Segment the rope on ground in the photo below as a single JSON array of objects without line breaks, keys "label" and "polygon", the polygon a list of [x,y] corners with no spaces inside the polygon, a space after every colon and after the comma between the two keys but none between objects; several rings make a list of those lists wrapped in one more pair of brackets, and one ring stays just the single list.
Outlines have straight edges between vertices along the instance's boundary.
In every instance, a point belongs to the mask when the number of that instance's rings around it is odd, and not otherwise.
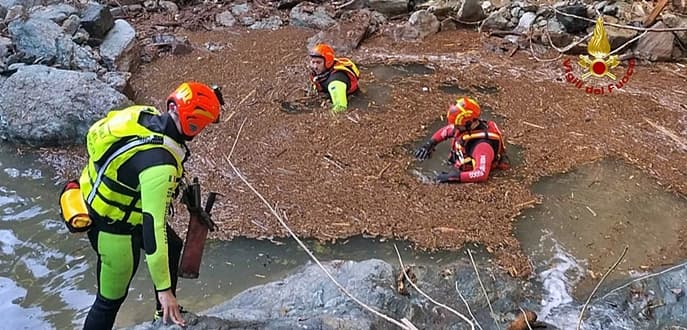
[{"label": "rope on ground", "polygon": [[477,277],[479,283],[487,302],[492,317],[496,325],[496,328],[500,330],[500,326],[496,318],[496,315],[490,302],[488,295],[484,286],[482,282],[472,254],[469,248],[467,250],[472,264]]},{"label": "rope on ground", "polygon": [[455,285],[455,287],[458,294],[461,299],[465,305],[469,314],[472,318],[476,325],[480,330],[484,330],[478,322],[471,310],[471,309],[468,303],[461,293],[461,292],[458,287],[458,283],[456,280]]},{"label": "rope on ground", "polygon": [[650,32],[648,31],[644,31],[644,32],[640,34],[632,39],[626,42],[619,47],[614,50],[610,53],[609,52],[609,56],[615,55],[616,54],[626,47],[638,40],[642,38],[647,34]]},{"label": "rope on ground", "polygon": [[614,264],[607,270],[591,293],[583,306],[579,316],[576,330],[580,330],[581,325],[584,313],[592,298],[602,283],[607,277],[618,265],[622,260],[627,252],[629,247],[626,245],[623,250],[621,254]]},{"label": "rope on ground", "polygon": [[243,121],[238,130],[236,138],[233,144],[229,154],[227,157],[227,160],[231,159],[231,157],[233,153],[239,138],[241,132],[244,125],[247,120],[248,117],[245,117]]},{"label": "rope on ground", "polygon": [[[534,51],[532,39],[533,39],[532,34],[532,28],[531,25],[528,29],[528,36],[529,46],[530,52],[533,58],[539,62],[551,62],[559,60],[563,55],[563,52],[559,52],[558,56],[554,58],[550,59],[541,59],[537,56],[535,51]],[[553,47],[553,44],[550,39],[550,37],[549,36],[549,41]],[[538,15],[534,17],[536,21],[536,18],[540,15]]]},{"label": "rope on ground", "polygon": [[[384,319],[387,321],[396,325],[402,329],[409,330],[413,330],[414,326],[406,319],[401,322],[390,317],[376,310],[362,302],[354,296],[335,279],[331,274],[320,262],[308,248],[288,226],[272,206],[247,180],[234,165],[228,155],[225,159],[229,164],[235,173],[248,187],[269,209],[279,222],[289,233],[311,258],[325,273],[334,284],[345,294],[355,302],[375,315]],[[240,128],[238,133],[235,140],[239,140]],[[244,127],[242,123],[241,128]]]},{"label": "rope on ground", "polygon": [[664,273],[669,272],[678,268],[683,267],[687,267],[687,262],[682,263],[664,270],[660,272],[647,275],[637,278],[629,282],[610,291],[600,298],[598,299],[604,299],[608,296],[636,282],[664,274]]},{"label": "rope on ground", "polygon": [[403,272],[404,276],[408,281],[412,287],[429,300],[436,305],[444,308],[451,312],[465,321],[470,325],[472,330],[476,329],[474,323],[462,314],[458,312],[452,308],[447,306],[444,304],[438,302],[418,288],[408,276],[399,251],[395,243],[394,242],[394,247],[398,257],[400,265],[401,271]]},{"label": "rope on ground", "polygon": [[[629,25],[610,23],[604,22],[604,25],[618,28],[638,31],[642,31],[643,33],[626,42],[619,47],[612,51],[609,55],[615,55],[628,46],[645,36],[649,32],[666,32],[687,31],[687,27],[671,28],[654,28],[638,27]],[[593,32],[588,34],[580,40],[572,42],[568,45],[562,48],[560,48],[553,44],[550,34],[550,32],[547,28],[543,28],[544,34],[550,46],[559,52],[559,56],[552,59],[540,59],[535,53],[532,46],[532,36],[528,33],[530,51],[534,59],[540,62],[551,62],[560,59],[564,53],[583,42],[592,36]],[[542,6],[539,8],[550,8],[557,14],[582,20],[589,22],[596,22],[595,19],[588,18],[563,12],[552,6]],[[486,21],[486,19],[474,23],[479,23],[478,32],[480,32],[480,39],[483,25]],[[531,25],[527,31],[531,31]],[[598,9],[596,14],[599,14]],[[460,22],[465,24],[466,22]]]},{"label": "rope on ground", "polygon": [[240,179],[244,182],[253,193],[260,198],[262,202],[266,205],[279,222],[289,233],[296,241],[326,274],[335,285],[345,294],[355,302],[364,308],[376,315],[394,324],[403,329],[412,330],[410,327],[372,308],[359,300],[340,284],[320,262],[301,240],[296,235],[287,225],[282,218],[265,198],[252,186],[233,164],[227,156],[226,160]]}]

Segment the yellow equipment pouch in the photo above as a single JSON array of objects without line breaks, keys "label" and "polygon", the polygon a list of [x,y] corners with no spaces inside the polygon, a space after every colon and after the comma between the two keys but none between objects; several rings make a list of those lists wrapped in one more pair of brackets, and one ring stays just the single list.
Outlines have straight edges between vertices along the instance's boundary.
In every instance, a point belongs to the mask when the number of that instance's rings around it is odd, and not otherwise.
[{"label": "yellow equipment pouch", "polygon": [[71,180],[66,183],[60,195],[60,213],[67,227],[71,233],[75,233],[88,231],[92,225],[92,221],[89,216],[87,207],[81,194],[80,186],[77,180]]}]

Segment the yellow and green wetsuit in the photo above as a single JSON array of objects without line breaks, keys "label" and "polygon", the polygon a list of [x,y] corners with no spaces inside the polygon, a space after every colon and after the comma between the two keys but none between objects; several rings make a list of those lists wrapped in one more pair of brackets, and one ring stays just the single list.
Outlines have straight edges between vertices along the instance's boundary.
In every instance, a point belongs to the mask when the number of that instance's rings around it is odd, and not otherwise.
[{"label": "yellow and green wetsuit", "polygon": [[310,78],[314,88],[320,92],[327,92],[332,102],[332,112],[337,113],[346,111],[348,107],[348,96],[358,90],[358,81],[360,74],[358,67],[349,58],[335,58],[333,67],[319,75],[316,75],[311,72]]},{"label": "yellow and green wetsuit", "polygon": [[91,244],[98,255],[97,271],[98,293],[84,324],[84,329],[111,329],[117,313],[127,294],[130,282],[138,267],[141,248],[145,251],[147,264],[156,292],[172,289],[175,294],[179,260],[183,242],[166,222],[165,218],[170,203],[183,172],[183,163],[188,153],[182,137],[169,114],[160,114],[155,108],[144,106],[133,106],[122,110],[113,111],[90,127],[86,137],[86,143],[89,159],[80,179],[83,198],[86,202],[93,225],[88,234]]}]

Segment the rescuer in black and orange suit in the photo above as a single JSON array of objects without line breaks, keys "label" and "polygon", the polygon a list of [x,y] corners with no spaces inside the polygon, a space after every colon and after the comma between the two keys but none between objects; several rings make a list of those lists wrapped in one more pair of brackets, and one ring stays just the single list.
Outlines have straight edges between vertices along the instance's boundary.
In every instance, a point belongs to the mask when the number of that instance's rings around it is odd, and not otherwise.
[{"label": "rescuer in black and orange suit", "polygon": [[328,93],[332,102],[332,113],[338,113],[346,111],[348,107],[348,96],[358,90],[358,81],[360,74],[356,65],[349,58],[336,58],[332,47],[323,43],[315,45],[309,52],[310,60],[310,80],[317,91]]},{"label": "rescuer in black and orange suit", "polygon": [[473,98],[461,97],[455,103],[450,105],[447,114],[448,124],[437,131],[433,135],[426,143],[414,153],[417,158],[423,160],[428,158],[436,145],[445,140],[452,138],[452,145],[449,160],[453,165],[451,171],[439,174],[436,178],[438,183],[457,182],[482,182],[487,180],[492,169],[505,169],[509,168],[505,151],[505,147],[502,134],[495,122],[480,119],[481,110],[479,105]]}]

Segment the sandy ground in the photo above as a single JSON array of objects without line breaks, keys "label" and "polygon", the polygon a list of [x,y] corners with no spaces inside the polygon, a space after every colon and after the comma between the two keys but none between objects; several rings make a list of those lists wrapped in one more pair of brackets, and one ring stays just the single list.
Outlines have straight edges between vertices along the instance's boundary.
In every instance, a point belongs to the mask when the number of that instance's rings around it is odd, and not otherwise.
[{"label": "sandy ground", "polygon": [[[642,169],[668,190],[684,196],[687,192],[687,152],[686,138],[685,69],[675,64],[637,65],[629,82],[621,91],[606,95],[589,95],[563,79],[563,58],[546,62],[538,61],[522,50],[509,57],[508,51],[494,52],[502,40],[481,38],[477,33],[468,30],[442,32],[419,43],[396,43],[380,35],[367,39],[359,49],[348,55],[363,67],[379,63],[422,62],[437,69],[433,75],[402,77],[393,81],[388,102],[364,109],[351,109],[347,115],[333,117],[320,105],[308,113],[290,114],[281,111],[280,102],[301,99],[307,95],[306,40],[317,31],[289,27],[278,31],[251,31],[243,30],[195,32],[180,30],[197,48],[190,55],[164,56],[140,68],[131,81],[138,102],[160,106],[169,92],[186,79],[222,85],[227,105],[220,124],[213,126],[189,145],[194,153],[187,169],[189,177],[198,176],[205,189],[222,193],[212,214],[220,229],[210,237],[224,239],[240,236],[271,239],[288,235],[262,203],[235,174],[227,159],[240,127],[245,122],[230,161],[278,211],[288,214],[288,224],[298,236],[332,240],[359,234],[409,240],[421,249],[458,249],[468,242],[482,243],[494,254],[496,262],[513,276],[526,276],[533,270],[513,233],[513,221],[522,209],[535,206],[541,198],[528,189],[541,177],[563,173],[579,165],[606,157],[619,158]],[[481,184],[440,185],[423,183],[408,172],[413,163],[411,144],[431,134],[426,127],[440,119],[448,103],[456,97],[438,90],[446,82],[463,87],[478,85],[498,87],[498,92],[471,94],[484,106],[492,107],[509,142],[523,148],[521,163],[507,171],[494,172],[489,182]],[[179,205],[173,224],[183,236],[187,221],[186,213]],[[226,49],[214,53],[202,49],[206,41],[226,45]],[[362,88],[375,83],[363,69]],[[83,162],[83,151],[76,148],[71,159]],[[667,249],[672,253],[687,256],[684,246]],[[627,66],[613,69],[621,77]],[[558,54],[540,55],[549,59]],[[577,59],[570,55],[574,67]]]}]

